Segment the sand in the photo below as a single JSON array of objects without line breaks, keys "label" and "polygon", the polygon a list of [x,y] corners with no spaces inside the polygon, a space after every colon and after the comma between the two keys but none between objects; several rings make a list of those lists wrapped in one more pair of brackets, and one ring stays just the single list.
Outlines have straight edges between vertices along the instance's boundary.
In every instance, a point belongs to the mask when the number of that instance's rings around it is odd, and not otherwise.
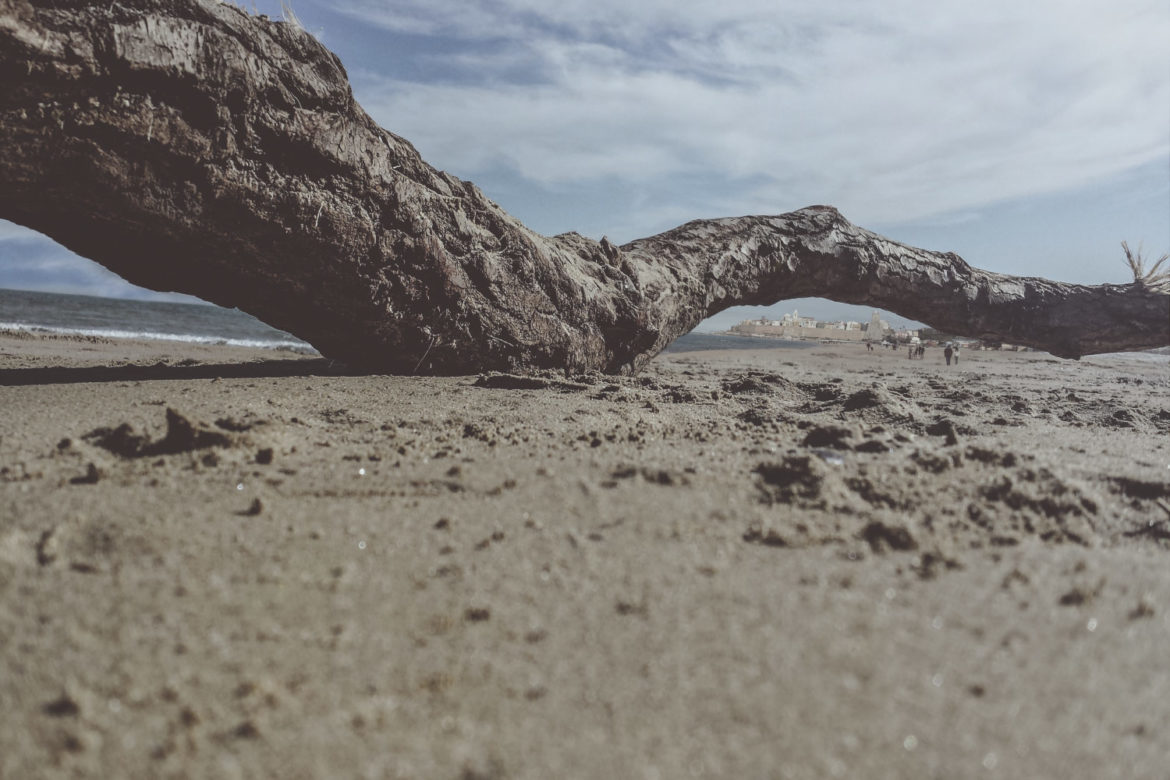
[{"label": "sand", "polygon": [[959,367],[854,345],[660,355],[639,377],[352,377],[321,358],[182,344],[7,336],[0,350],[0,777],[732,778],[1165,778],[1170,738],[1170,365],[1136,356],[1063,361],[1041,353],[964,352]]}]

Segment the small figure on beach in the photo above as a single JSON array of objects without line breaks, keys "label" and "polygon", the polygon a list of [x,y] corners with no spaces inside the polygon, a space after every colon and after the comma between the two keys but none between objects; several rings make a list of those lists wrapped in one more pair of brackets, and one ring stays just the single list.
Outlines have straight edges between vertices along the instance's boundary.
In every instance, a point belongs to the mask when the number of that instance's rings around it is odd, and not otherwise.
[{"label": "small figure on beach", "polygon": [[957,366],[959,362],[959,353],[960,345],[957,341],[954,345],[953,356],[954,364]]},{"label": "small figure on beach", "polygon": [[944,356],[947,366],[951,365],[951,361],[954,354],[953,347],[948,343],[945,347],[944,352]]}]

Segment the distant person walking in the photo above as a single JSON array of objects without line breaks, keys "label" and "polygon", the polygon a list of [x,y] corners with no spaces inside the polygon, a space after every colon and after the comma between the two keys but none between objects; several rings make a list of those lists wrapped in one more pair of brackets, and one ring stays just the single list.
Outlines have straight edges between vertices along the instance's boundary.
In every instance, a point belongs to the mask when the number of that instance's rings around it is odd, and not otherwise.
[{"label": "distant person walking", "polygon": [[944,350],[944,357],[947,365],[950,366],[952,358],[954,354],[954,350],[950,344],[947,344]]},{"label": "distant person walking", "polygon": [[954,364],[957,366],[959,363],[959,352],[960,346],[957,342],[954,346],[954,354],[953,352]]}]

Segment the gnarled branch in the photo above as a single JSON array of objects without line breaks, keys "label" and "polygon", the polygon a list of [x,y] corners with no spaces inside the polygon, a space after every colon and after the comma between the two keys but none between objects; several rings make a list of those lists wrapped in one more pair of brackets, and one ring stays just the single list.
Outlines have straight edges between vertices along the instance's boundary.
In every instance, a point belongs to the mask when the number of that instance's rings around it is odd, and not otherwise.
[{"label": "gnarled branch", "polygon": [[1087,286],[1000,275],[973,269],[956,256],[907,247],[852,225],[831,208],[813,207],[782,216],[699,221],[619,248],[574,234],[546,238],[525,228],[470,184],[427,166],[408,142],[378,127],[354,101],[341,62],[300,27],[267,20],[214,0],[124,0],[114,3],[0,1],[0,216],[31,227],[143,287],[187,292],[222,305],[235,306],[309,341],[325,355],[370,369],[454,373],[533,367],[632,371],[704,318],[729,306],[811,296],[879,306],[959,335],[1004,339],[1068,356],[1170,345],[1170,296],[1138,284]]}]

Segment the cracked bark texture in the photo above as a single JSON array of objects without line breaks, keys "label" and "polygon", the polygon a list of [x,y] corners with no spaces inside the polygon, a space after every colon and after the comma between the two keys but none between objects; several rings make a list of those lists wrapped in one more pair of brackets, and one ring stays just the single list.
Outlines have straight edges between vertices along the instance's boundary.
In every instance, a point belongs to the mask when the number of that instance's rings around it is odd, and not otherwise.
[{"label": "cracked bark texture", "polygon": [[340,61],[304,30],[210,0],[121,0],[116,3],[0,1],[0,216],[40,231],[140,286],[188,293],[247,312],[310,342],[324,354],[360,368],[398,372],[451,373],[538,368],[632,372],[703,319],[729,306],[812,296],[881,307],[951,333],[1031,345],[1065,357],[1170,345],[1170,296],[1136,284],[1087,286],[995,274],[972,268],[957,256],[907,247],[852,225],[831,207],[815,206],[785,215],[699,221],[618,247],[571,233],[549,238],[528,230],[473,186],[426,164],[407,141],[379,127],[355,102]]}]

